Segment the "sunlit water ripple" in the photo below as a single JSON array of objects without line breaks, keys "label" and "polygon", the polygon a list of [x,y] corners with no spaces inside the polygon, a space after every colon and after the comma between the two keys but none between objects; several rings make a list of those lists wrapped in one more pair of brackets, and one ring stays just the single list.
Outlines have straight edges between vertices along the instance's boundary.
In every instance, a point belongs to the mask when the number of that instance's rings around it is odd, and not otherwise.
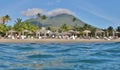
[{"label": "sunlit water ripple", "polygon": [[118,42],[114,43],[68,43],[45,43],[37,44],[33,43],[23,44],[0,44],[0,70],[120,70],[120,43]]}]

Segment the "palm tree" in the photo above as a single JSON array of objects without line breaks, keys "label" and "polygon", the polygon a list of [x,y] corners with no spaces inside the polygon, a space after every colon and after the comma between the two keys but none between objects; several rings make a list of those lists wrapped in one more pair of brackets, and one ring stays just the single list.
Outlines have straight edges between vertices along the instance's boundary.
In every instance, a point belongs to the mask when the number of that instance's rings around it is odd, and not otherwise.
[{"label": "palm tree", "polygon": [[47,27],[46,30],[51,30],[51,27]]},{"label": "palm tree", "polygon": [[108,31],[110,37],[111,35],[112,37],[114,29],[112,28],[114,27],[110,26],[107,28],[107,33]]},{"label": "palm tree", "polygon": [[72,20],[74,23],[76,20],[75,16]]},{"label": "palm tree", "polygon": [[61,32],[68,31],[69,27],[68,28],[67,24],[64,24],[60,26],[60,30],[63,31]]},{"label": "palm tree", "polygon": [[41,16],[40,12],[39,14],[38,12],[37,17],[40,18]]},{"label": "palm tree", "polygon": [[24,30],[23,25],[22,19],[18,18],[16,19],[18,20],[16,20],[14,25],[13,28],[15,30],[20,33],[18,34],[21,35],[21,32]]},{"label": "palm tree", "polygon": [[120,37],[120,26],[118,26],[116,30],[118,33],[117,35]]},{"label": "palm tree", "polygon": [[116,30],[116,31],[120,32],[120,26],[118,26]]},{"label": "palm tree", "polygon": [[3,35],[5,35],[7,30],[7,26],[3,24],[0,24],[0,36]]},{"label": "palm tree", "polygon": [[92,26],[91,28],[91,25],[85,24],[83,27],[84,30],[91,30]]},{"label": "palm tree", "polygon": [[4,24],[10,20],[11,20],[10,16],[8,15],[6,15],[2,17],[2,24]]},{"label": "palm tree", "polygon": [[13,30],[17,30],[15,31],[19,32],[19,37],[21,34],[21,32],[22,34],[24,30],[29,30],[27,31],[34,32],[34,33],[38,30],[38,26],[34,25],[35,24],[31,24],[28,22],[22,22],[22,19],[18,18],[17,19],[15,22],[15,24],[13,28],[15,29]]},{"label": "palm tree", "polygon": [[45,15],[41,16],[41,18],[45,20],[47,17],[48,16]]},{"label": "palm tree", "polygon": [[35,33],[39,28],[39,27],[33,24],[32,25],[31,24],[29,28],[31,32]]},{"label": "palm tree", "polygon": [[82,33],[83,29],[82,27],[77,25],[76,23],[73,27],[72,25],[72,27],[74,31],[78,31],[78,32]]}]

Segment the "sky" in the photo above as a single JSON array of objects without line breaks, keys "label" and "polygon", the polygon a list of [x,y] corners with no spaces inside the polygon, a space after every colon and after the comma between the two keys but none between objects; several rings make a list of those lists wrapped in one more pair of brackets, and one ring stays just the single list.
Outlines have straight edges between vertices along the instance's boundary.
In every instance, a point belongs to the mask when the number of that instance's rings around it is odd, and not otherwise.
[{"label": "sky", "polygon": [[118,26],[120,26],[120,0],[0,0],[0,16],[3,16],[8,14],[11,18],[11,21],[10,21],[6,24],[11,25],[16,24],[13,22],[17,19],[15,18],[22,18],[23,20],[23,21],[32,17],[36,15],[36,13],[39,13],[44,14],[48,16],[52,16],[63,13],[70,14],[71,14],[83,21],[94,26],[101,28],[106,28],[110,26],[114,27],[115,29]]}]

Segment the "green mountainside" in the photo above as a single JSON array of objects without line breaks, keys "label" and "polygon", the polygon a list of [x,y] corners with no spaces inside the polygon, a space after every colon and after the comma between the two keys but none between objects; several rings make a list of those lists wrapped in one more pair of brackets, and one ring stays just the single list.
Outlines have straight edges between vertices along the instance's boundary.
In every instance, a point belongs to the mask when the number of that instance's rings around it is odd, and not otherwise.
[{"label": "green mountainside", "polygon": [[56,16],[50,17],[45,18],[47,19],[38,18],[38,17],[36,18],[32,18],[25,21],[26,22],[30,22],[32,24],[38,25],[40,27],[42,26],[46,27],[50,26],[51,27],[58,27],[62,25],[63,24],[67,24],[68,26],[72,26],[76,24],[79,26],[81,26],[81,27],[85,25],[86,24],[88,24],[75,17],[71,15],[65,14],[61,14]]}]

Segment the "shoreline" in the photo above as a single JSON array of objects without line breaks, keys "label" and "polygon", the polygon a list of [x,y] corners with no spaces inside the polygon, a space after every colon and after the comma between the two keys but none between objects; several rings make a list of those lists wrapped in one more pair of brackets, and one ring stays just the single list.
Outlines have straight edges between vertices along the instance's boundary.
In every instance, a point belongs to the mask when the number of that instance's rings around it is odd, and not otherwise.
[{"label": "shoreline", "polygon": [[67,40],[69,39],[0,39],[0,43],[86,43],[99,42],[120,42],[120,39],[104,40],[102,39],[74,39],[76,40],[71,39]]}]

